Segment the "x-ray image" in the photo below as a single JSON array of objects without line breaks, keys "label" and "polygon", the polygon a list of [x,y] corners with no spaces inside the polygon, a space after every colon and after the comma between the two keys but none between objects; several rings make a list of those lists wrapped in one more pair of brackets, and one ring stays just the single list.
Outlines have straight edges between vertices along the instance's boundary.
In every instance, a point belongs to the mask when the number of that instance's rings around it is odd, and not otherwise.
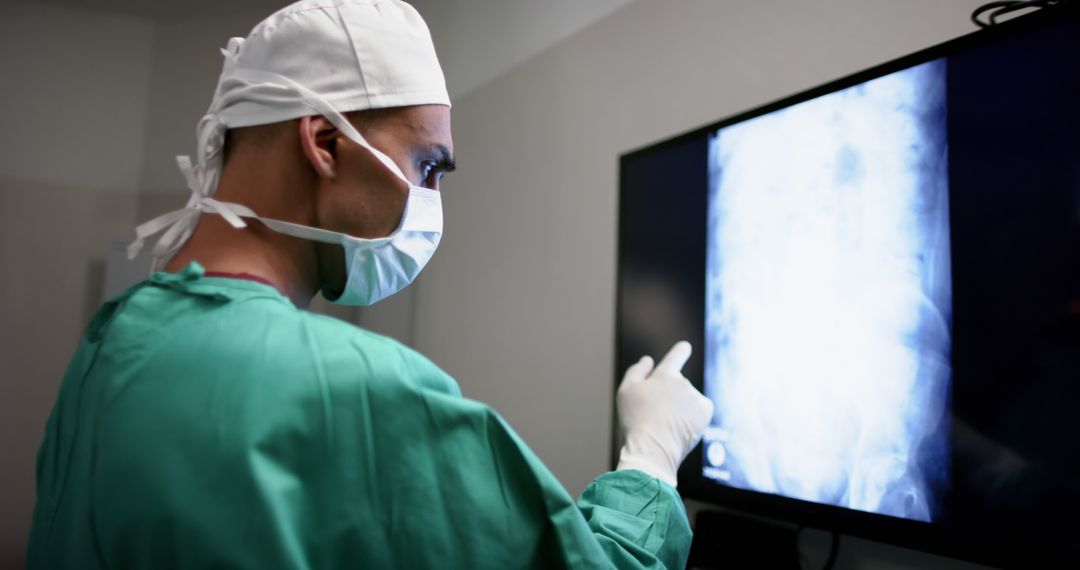
[{"label": "x-ray image", "polygon": [[940,59],[715,131],[709,143],[709,186],[707,230],[705,392],[716,404],[716,412],[705,438],[704,475],[731,486],[927,522],[939,515],[942,490],[949,480],[948,413],[950,387],[951,297],[945,85],[945,62]]}]

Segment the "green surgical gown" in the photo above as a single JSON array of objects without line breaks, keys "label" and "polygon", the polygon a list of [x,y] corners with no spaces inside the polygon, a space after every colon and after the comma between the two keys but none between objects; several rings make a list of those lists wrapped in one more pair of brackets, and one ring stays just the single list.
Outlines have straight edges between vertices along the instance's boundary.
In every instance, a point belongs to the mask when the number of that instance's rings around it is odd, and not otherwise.
[{"label": "green surgical gown", "polygon": [[600,475],[576,503],[537,457],[491,407],[462,397],[456,382],[427,359],[395,341],[296,307],[274,288],[253,281],[208,276],[193,263],[178,274],[159,273],[103,305],[90,324],[64,378],[37,460],[37,501],[28,553],[30,568],[595,568],[680,568],[685,565],[692,533],[675,489],[637,470]]}]

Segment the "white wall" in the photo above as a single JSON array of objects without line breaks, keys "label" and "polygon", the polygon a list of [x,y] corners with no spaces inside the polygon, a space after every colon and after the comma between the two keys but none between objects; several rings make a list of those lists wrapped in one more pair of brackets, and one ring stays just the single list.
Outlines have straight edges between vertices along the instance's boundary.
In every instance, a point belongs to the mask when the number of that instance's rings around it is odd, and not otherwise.
[{"label": "white wall", "polygon": [[630,0],[504,0],[449,1],[445,0],[411,0],[411,4],[420,12],[429,24],[441,64],[446,70],[448,89],[454,101],[583,28],[627,4]]},{"label": "white wall", "polygon": [[[490,403],[506,417],[573,494],[608,467],[612,410],[617,181],[617,157],[624,152],[973,30],[967,16],[982,0],[942,2],[935,0],[846,0],[742,2],[638,0],[454,102],[454,138],[461,168],[444,182],[446,233],[439,252],[418,282],[415,330],[416,346],[458,379],[466,395]],[[848,567],[896,564],[870,558],[849,558]]]},{"label": "white wall", "polygon": [[102,15],[73,8],[10,2],[0,5],[0,77],[4,77],[0,114],[0,269],[0,448],[0,568],[21,566],[34,502],[34,465],[45,422],[62,376],[82,328],[100,302],[102,264],[110,240],[127,235],[135,218],[136,193],[141,168],[153,32],[151,23],[131,17]]}]

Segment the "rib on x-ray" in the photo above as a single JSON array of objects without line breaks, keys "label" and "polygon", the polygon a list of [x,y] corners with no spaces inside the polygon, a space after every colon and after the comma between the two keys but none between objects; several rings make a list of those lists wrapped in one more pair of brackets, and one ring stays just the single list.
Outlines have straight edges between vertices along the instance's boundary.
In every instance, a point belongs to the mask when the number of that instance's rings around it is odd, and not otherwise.
[{"label": "rib on x-ray", "polygon": [[931,520],[940,510],[940,491],[948,479],[947,405],[950,380],[951,296],[945,108],[945,64],[943,60],[924,64],[719,130],[710,139],[705,372],[705,393],[717,403],[715,417],[705,437],[705,476],[737,487],[915,520]]}]

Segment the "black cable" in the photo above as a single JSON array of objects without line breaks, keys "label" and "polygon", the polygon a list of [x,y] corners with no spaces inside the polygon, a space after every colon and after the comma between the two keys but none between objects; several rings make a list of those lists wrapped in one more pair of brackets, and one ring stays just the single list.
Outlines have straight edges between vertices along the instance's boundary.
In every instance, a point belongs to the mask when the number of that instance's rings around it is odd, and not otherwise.
[{"label": "black cable", "polygon": [[840,537],[839,533],[834,530],[831,532],[831,543],[830,554],[822,568],[822,570],[831,570],[835,564],[838,557],[839,549]]},{"label": "black cable", "polygon": [[[1021,10],[1032,8],[1033,9],[1040,9],[1062,3],[1067,0],[1008,0],[1004,1],[996,1],[990,2],[979,7],[972,13],[971,18],[976,25],[981,28],[986,28],[998,24],[998,18],[1007,14]],[[987,14],[987,18],[981,19],[984,14]]]},{"label": "black cable", "polygon": [[976,25],[981,28],[985,28],[994,24],[989,20],[981,20],[980,16],[987,12],[994,11],[1006,7],[1014,6],[1017,2],[1013,0],[1008,1],[998,1],[990,2],[979,7],[972,13],[971,18]]}]

